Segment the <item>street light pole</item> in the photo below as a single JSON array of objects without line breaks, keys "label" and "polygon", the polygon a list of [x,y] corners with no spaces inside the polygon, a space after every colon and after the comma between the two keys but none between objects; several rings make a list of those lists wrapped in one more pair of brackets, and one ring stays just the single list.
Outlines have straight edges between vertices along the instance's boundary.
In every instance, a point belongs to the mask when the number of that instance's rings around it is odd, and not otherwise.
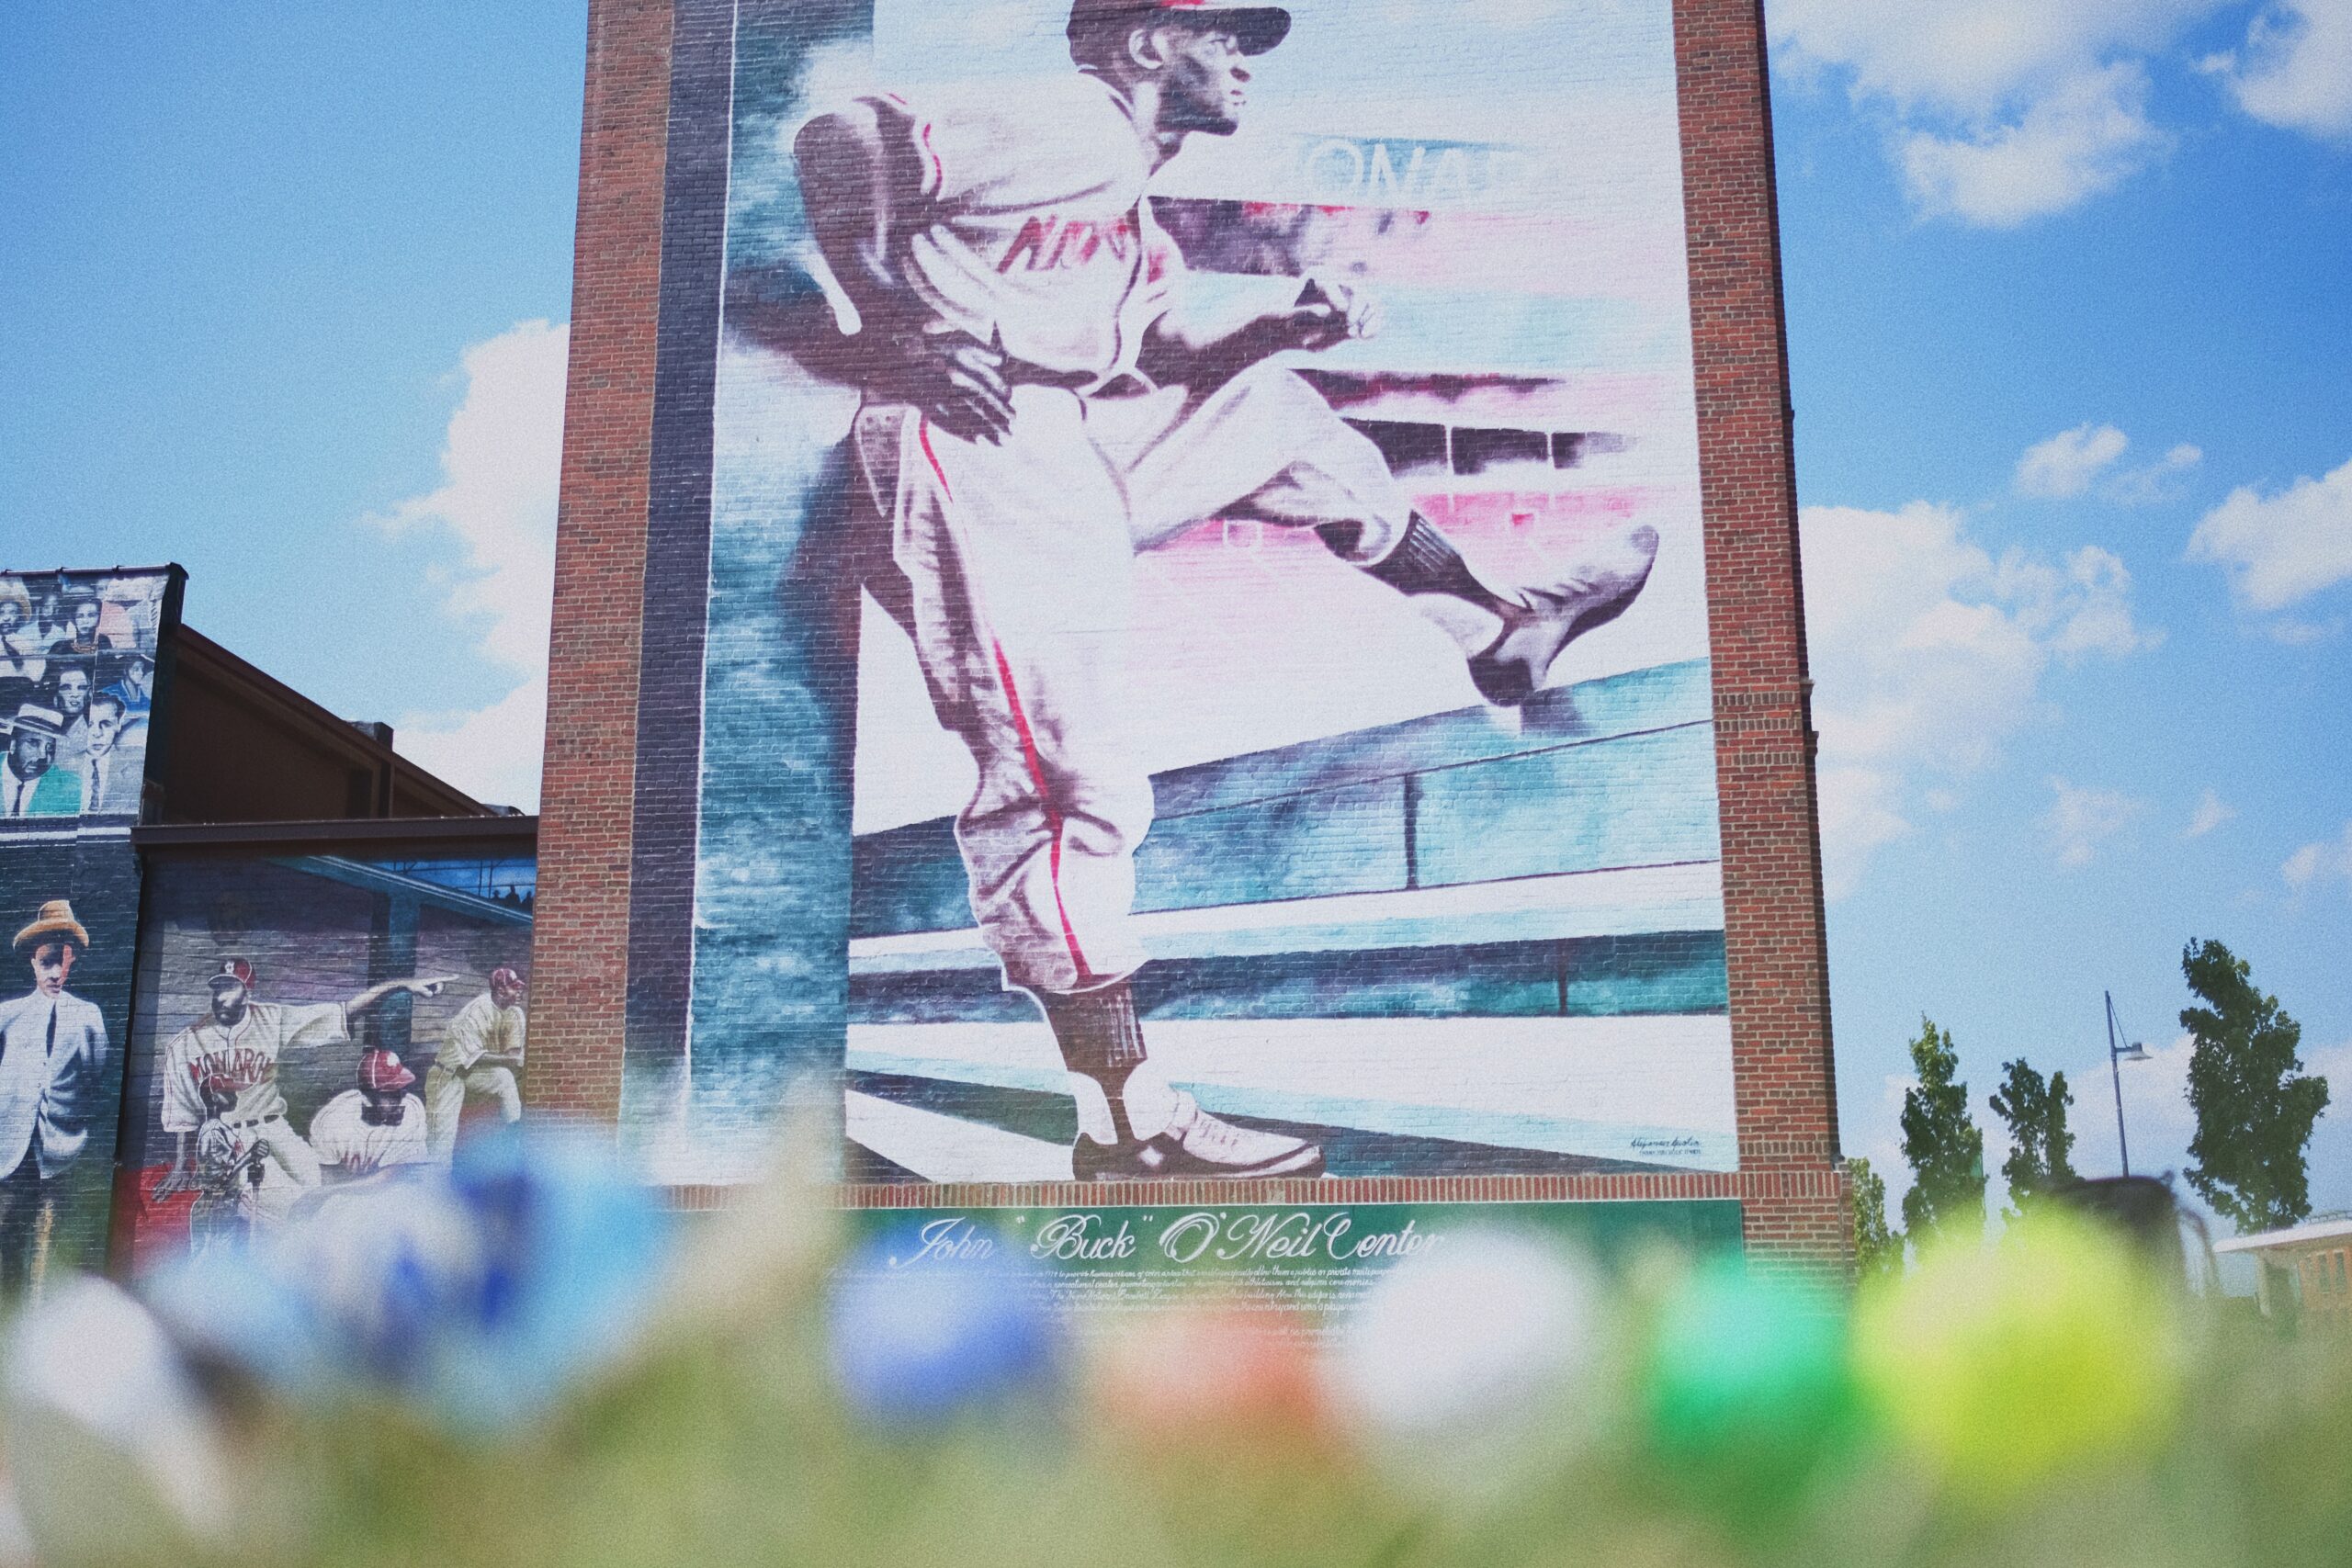
[{"label": "street light pole", "polygon": [[2111,992],[2105,992],[2104,997],[2120,1150],[2123,1176],[2130,1177],[2129,1152],[2120,1080],[2120,1061],[2127,1059],[2142,1062],[2148,1059],[2144,1046],[2139,1043],[2118,1044],[2119,1032]]}]

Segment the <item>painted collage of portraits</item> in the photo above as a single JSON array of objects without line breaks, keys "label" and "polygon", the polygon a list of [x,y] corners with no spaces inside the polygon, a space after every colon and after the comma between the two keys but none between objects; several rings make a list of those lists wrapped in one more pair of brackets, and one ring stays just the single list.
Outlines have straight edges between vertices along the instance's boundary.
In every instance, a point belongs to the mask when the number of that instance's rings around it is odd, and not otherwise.
[{"label": "painted collage of portraits", "polygon": [[141,883],[129,833],[141,812],[156,710],[158,653],[178,616],[181,577],[165,571],[0,573],[0,919],[13,935],[12,982],[0,991],[0,1295],[17,1296],[52,1269],[95,1268],[105,1259]]},{"label": "painted collage of portraits", "polygon": [[[639,880],[623,1119],[634,1157],[659,1180],[729,1181],[757,1166],[784,1084],[810,1069],[843,1075],[844,1178],[864,1185],[1735,1170],[1737,1163],[1677,79],[1670,0],[1472,6],[1454,0],[741,0],[680,35],[647,635],[681,651],[649,670],[640,710]],[[696,239],[694,203],[724,204],[723,253]],[[679,762],[676,713],[701,719]]]}]

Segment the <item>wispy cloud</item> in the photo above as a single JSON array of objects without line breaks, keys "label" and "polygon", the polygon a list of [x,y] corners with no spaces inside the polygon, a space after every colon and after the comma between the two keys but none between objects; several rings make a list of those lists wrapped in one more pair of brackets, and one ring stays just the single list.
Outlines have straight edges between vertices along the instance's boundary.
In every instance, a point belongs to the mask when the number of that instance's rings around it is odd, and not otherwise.
[{"label": "wispy cloud", "polygon": [[2115,426],[2086,423],[2038,443],[2022,454],[2013,481],[2018,493],[2041,499],[2065,499],[2084,495],[2097,484],[2100,498],[2120,505],[2140,505],[2175,499],[2177,488],[2173,482],[2202,463],[2203,452],[2192,444],[2177,445],[2153,464],[2132,469],[2118,467],[2131,447],[2130,438]]},{"label": "wispy cloud", "polygon": [[2129,437],[2116,426],[2086,424],[2061,433],[2027,449],[2018,466],[2014,483],[2020,493],[2041,498],[2064,498],[2083,494],[2096,478],[2114,465],[2129,447]]},{"label": "wispy cloud", "polygon": [[2052,841],[2061,866],[2076,870],[2091,863],[2104,845],[2126,829],[2145,809],[2143,803],[2120,792],[2076,785],[2059,776],[2049,779],[2054,800],[2041,821]]},{"label": "wispy cloud", "polygon": [[2339,840],[2311,842],[2299,848],[2281,867],[2281,874],[2290,887],[2299,892],[2340,881],[2352,887],[2352,821],[2348,820]]},{"label": "wispy cloud", "polygon": [[2209,788],[2205,791],[2195,807],[2189,823],[2183,835],[2185,839],[2195,840],[2209,835],[2237,817],[2236,809],[2222,801],[2216,791]]},{"label": "wispy cloud", "polygon": [[373,521],[394,533],[425,532],[454,540],[461,563],[447,591],[447,612],[474,631],[482,658],[515,680],[506,695],[475,712],[408,714],[398,722],[400,750],[477,796],[527,807],[536,806],[544,739],[546,684],[568,335],[566,327],[530,321],[466,350],[461,361],[467,390],[447,428],[441,460],[444,483],[430,492],[403,502]]}]

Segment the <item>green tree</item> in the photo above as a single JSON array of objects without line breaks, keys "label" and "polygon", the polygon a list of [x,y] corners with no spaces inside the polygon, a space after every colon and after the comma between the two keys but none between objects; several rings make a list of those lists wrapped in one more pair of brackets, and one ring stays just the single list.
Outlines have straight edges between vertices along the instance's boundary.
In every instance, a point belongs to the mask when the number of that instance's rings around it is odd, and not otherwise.
[{"label": "green tree", "polygon": [[1969,1112],[1967,1084],[1956,1081],[1957,1054],[1951,1034],[1923,1016],[1921,1035],[1908,1046],[1919,1084],[1905,1093],[1901,1120],[1904,1154],[1914,1173],[1914,1183],[1901,1204],[1909,1238],[1923,1245],[1952,1224],[1982,1228],[1986,1181],[1983,1160],[1983,1134]]},{"label": "green tree", "polygon": [[2006,1064],[2004,1084],[1990,1098],[1991,1108],[2006,1122],[2014,1146],[2000,1168],[2009,1187],[2011,1206],[2005,1216],[2013,1219],[2052,1189],[2078,1179],[2070,1160],[2075,1137],[2068,1125],[2068,1110],[2074,1100],[2063,1071],[2054,1073],[2046,1080],[2022,1058]]},{"label": "green tree", "polygon": [[1851,1213],[1859,1282],[1864,1285],[1900,1275],[1905,1265],[1904,1237],[1891,1229],[1886,1213],[1884,1179],[1874,1172],[1868,1158],[1857,1156],[1849,1160]]},{"label": "green tree", "polygon": [[2215,940],[2188,942],[2181,964],[2190,990],[2207,1005],[2183,1010],[2178,1020],[2195,1041],[2188,1073],[2188,1098],[2197,1121],[2188,1179],[2198,1192],[2246,1233],[2295,1225],[2310,1213],[2306,1150],[2316,1121],[2330,1100],[2325,1079],[2301,1075],[2299,1024],[2250,980],[2250,964]]}]

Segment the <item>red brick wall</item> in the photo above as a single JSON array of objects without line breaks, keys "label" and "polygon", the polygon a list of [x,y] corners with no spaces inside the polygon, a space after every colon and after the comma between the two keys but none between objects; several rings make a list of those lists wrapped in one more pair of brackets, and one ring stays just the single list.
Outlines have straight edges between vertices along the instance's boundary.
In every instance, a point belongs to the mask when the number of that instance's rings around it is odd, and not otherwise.
[{"label": "red brick wall", "polygon": [[[1794,1267],[1842,1274],[1851,1268],[1838,1154],[1763,30],[1758,0],[1679,0],[1676,21],[1714,668],[1727,939],[1742,1169],[1737,1175],[1411,1181],[1414,1200],[1737,1197],[1752,1251]],[[670,0],[594,0],[544,799],[529,1095],[535,1103],[612,1120],[617,1112],[625,1004],[639,615],[643,587],[671,30]],[[1317,1195],[1370,1201],[1398,1183],[1351,1182]],[[982,1196],[921,1189],[940,1201]]]},{"label": "red brick wall", "polygon": [[626,982],[637,701],[659,300],[672,17],[670,0],[592,0],[555,589],[526,1096],[534,1106],[612,1122],[618,1113]]},{"label": "red brick wall", "polygon": [[1676,25],[1714,680],[1729,980],[1747,1235],[1752,1250],[1818,1260],[1841,1272],[1851,1265],[1838,1141],[1815,795],[1762,6],[1758,0],[1680,0]]}]

